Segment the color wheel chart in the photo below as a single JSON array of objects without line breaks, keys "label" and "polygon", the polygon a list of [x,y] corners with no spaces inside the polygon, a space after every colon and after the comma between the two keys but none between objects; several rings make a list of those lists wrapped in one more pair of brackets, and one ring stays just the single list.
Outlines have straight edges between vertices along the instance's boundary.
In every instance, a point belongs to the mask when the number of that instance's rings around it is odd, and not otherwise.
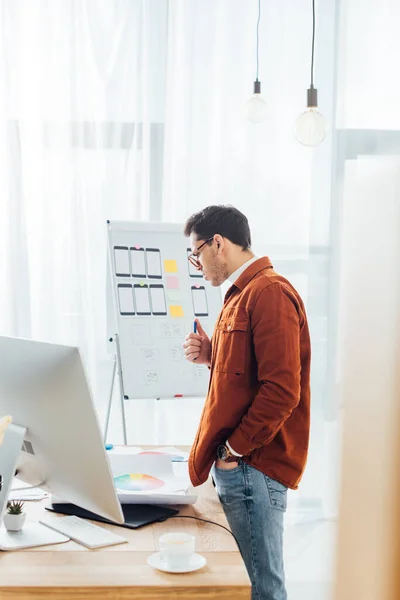
[{"label": "color wheel chart", "polygon": [[127,491],[146,492],[155,490],[160,488],[164,486],[165,482],[159,479],[149,475],[145,474],[138,474],[135,473],[131,474],[125,474],[114,478],[115,487],[119,490],[123,491]]},{"label": "color wheel chart", "polygon": [[201,272],[194,268],[188,260],[191,250],[183,232],[183,224],[110,222],[108,228],[107,327],[110,339],[117,332],[119,341],[121,369],[125,399],[166,398],[206,395],[209,381],[209,372],[206,366],[189,363],[185,358],[183,347],[185,336],[193,330],[194,318],[199,319],[210,338],[222,305],[221,291],[204,280]]}]

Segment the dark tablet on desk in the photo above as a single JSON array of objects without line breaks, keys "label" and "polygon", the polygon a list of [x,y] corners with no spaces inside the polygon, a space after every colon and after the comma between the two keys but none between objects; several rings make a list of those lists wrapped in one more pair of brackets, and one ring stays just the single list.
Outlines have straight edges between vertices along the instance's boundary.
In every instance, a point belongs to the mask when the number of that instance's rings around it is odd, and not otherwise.
[{"label": "dark tablet on desk", "polygon": [[126,521],[122,524],[116,523],[103,517],[75,505],[70,503],[54,503],[45,509],[47,510],[68,515],[75,515],[79,517],[129,528],[134,529],[156,522],[164,521],[180,512],[176,509],[173,509],[158,505],[120,504]]}]

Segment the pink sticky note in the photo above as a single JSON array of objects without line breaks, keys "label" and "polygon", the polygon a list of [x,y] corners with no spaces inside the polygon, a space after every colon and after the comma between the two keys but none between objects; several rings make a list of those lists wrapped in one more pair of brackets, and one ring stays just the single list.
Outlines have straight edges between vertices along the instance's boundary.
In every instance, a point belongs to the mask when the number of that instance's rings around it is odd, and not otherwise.
[{"label": "pink sticky note", "polygon": [[166,285],[167,289],[179,289],[179,278],[176,276],[167,276],[166,281]]}]

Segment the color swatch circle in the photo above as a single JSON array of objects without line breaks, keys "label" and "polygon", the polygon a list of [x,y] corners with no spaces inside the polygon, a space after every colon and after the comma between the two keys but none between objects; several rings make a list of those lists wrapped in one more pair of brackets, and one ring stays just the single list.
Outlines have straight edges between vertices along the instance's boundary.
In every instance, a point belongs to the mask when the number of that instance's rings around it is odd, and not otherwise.
[{"label": "color swatch circle", "polygon": [[119,476],[114,478],[116,488],[121,490],[128,491],[151,491],[163,487],[165,484],[165,482],[150,475],[133,473]]}]

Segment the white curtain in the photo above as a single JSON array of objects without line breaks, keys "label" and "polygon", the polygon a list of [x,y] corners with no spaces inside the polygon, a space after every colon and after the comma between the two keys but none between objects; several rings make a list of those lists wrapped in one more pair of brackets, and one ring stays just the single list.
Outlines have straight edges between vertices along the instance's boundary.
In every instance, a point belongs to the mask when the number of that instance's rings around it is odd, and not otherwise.
[{"label": "white curtain", "polygon": [[[106,322],[106,219],[143,219],[184,221],[190,213],[212,203],[232,203],[249,216],[256,254],[269,254],[278,270],[291,279],[306,301],[313,340],[313,416],[309,464],[302,486],[302,498],[319,499],[326,470],[324,423],[338,420],[331,394],[330,343],[332,307],[330,301],[332,134],[314,151],[301,146],[293,138],[293,121],[305,108],[306,90],[310,83],[311,7],[310,0],[261,0],[259,76],[270,110],[267,122],[255,125],[245,119],[244,105],[251,95],[256,72],[257,0],[16,0],[1,1],[0,145],[1,161],[0,202],[0,333],[81,345],[84,351],[95,391],[104,394],[101,372],[107,361]],[[319,90],[320,109],[334,127],[336,0],[317,1],[317,23],[315,83]]]},{"label": "white curtain", "polygon": [[400,62],[400,37],[398,33],[400,24],[400,4],[395,0],[383,0],[379,3],[374,0],[341,0],[340,5],[340,41],[338,49],[338,67],[337,125],[339,129],[396,131],[400,129],[400,83],[395,67]]},{"label": "white curtain", "polygon": [[[383,327],[395,323],[399,316],[391,305],[391,294],[397,283],[387,279],[391,263],[387,258],[395,241],[396,213],[393,207],[398,190],[400,171],[400,84],[396,75],[400,57],[400,4],[395,0],[383,0],[379,4],[372,0],[341,0],[338,24],[337,69],[337,83],[335,116],[336,128],[333,161],[335,168],[332,190],[331,280],[333,284],[331,299],[333,305],[330,367],[333,402],[338,417],[325,439],[330,439],[330,472],[333,476],[325,487],[329,508],[337,512],[338,485],[340,468],[340,430],[347,411],[353,416],[359,399],[345,392],[345,373],[348,380],[352,372],[352,390],[357,388],[356,382],[360,375],[354,367],[358,361],[362,364],[373,350],[379,352],[380,344],[385,357],[384,332],[381,340],[375,339],[376,348],[363,351],[366,335],[374,335],[366,319],[364,334],[360,329],[356,337],[353,323],[349,321],[349,314],[354,314],[356,302],[363,307],[366,290],[373,284],[369,277],[378,277],[381,291],[381,303],[375,306],[376,315],[371,316],[372,322],[382,311]],[[375,393],[375,405],[371,404],[368,398],[364,397],[364,410],[372,415],[378,429],[385,420],[386,378],[381,381],[381,399],[379,389]],[[364,461],[369,449],[352,447],[353,456],[343,456],[342,460],[348,462],[358,455]],[[358,345],[359,356],[354,356],[354,343]],[[387,222],[393,223],[393,230],[388,229]],[[360,488],[360,496],[367,491]],[[376,253],[380,256],[374,264]],[[367,367],[365,377],[370,377]]]},{"label": "white curtain", "polygon": [[[0,225],[1,262],[0,331],[4,333],[79,345],[83,348],[93,376],[97,365],[106,356],[105,331],[105,244],[107,219],[147,219],[151,217],[149,182],[152,168],[150,163],[157,137],[152,128],[159,119],[156,100],[163,85],[158,75],[163,76],[166,14],[162,3],[136,2],[62,0],[4,0],[2,4],[1,109],[1,151],[2,175],[0,201],[1,220]],[[157,21],[153,23],[152,10],[157,10]]]}]

